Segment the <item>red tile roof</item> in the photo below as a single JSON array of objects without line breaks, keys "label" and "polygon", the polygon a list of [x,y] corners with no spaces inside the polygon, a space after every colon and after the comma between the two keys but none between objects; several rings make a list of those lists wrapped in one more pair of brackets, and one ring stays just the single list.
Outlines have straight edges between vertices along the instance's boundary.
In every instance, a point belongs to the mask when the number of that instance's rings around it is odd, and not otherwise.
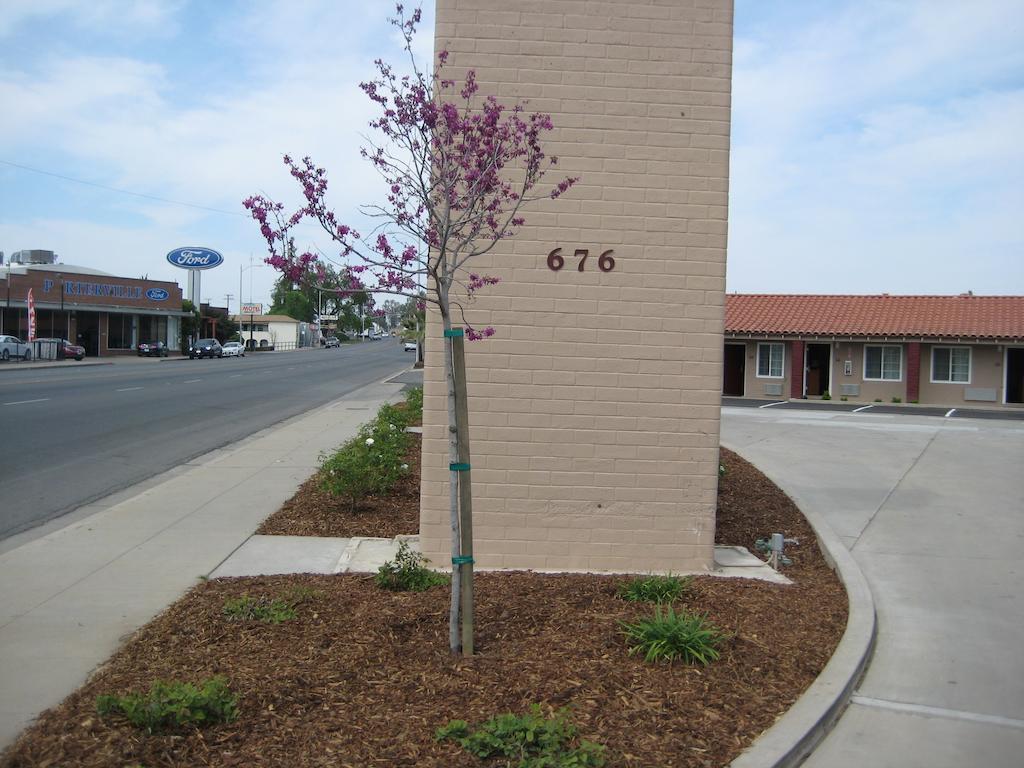
[{"label": "red tile roof", "polygon": [[806,336],[953,338],[1002,340],[1024,340],[1024,296],[979,296],[805,295],[727,294],[725,328],[726,334]]}]

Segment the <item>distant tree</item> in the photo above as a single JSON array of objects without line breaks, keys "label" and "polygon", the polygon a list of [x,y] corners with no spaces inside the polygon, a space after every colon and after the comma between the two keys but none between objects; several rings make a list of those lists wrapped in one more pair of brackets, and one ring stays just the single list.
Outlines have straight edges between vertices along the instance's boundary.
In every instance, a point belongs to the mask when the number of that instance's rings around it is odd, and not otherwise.
[{"label": "distant tree", "polygon": [[194,303],[187,299],[183,299],[182,304],[182,311],[190,314],[180,318],[179,335],[179,351],[184,354],[188,353],[190,340],[197,334],[201,325],[200,314]]}]

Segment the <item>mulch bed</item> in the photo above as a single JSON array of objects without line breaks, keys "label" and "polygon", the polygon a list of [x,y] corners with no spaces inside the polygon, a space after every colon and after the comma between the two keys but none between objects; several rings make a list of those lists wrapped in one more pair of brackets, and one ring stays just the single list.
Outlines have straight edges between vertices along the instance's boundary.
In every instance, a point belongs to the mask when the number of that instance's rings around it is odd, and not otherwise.
[{"label": "mulch bed", "polygon": [[[477,766],[485,764],[450,743],[434,743],[433,731],[455,717],[477,723],[505,711],[522,712],[534,701],[551,708],[567,706],[583,737],[605,744],[608,766],[724,766],[791,705],[827,662],[846,625],[846,595],[818,551],[809,528],[790,500],[747,463],[723,450],[728,472],[721,484],[718,528],[720,542],[753,547],[753,540],[777,530],[801,542],[786,552],[795,562],[785,571],[796,583],[790,587],[738,579],[697,578],[685,604],[732,634],[719,661],[708,667],[650,665],[628,655],[618,624],[648,614],[651,608],[615,598],[619,577],[494,572],[476,577],[478,654],[470,660],[450,656],[447,650],[447,588],[440,587],[421,594],[395,594],[379,591],[368,576],[298,576],[216,580],[200,585],[139,632],[81,689],[46,714],[0,759],[0,766],[352,766]],[[147,689],[154,679],[200,680],[214,674],[224,675],[239,698],[239,716],[235,723],[149,736],[114,718],[99,719],[94,705],[96,694]],[[278,625],[229,622],[220,614],[225,600],[237,595],[281,595],[298,585],[316,591],[299,609],[298,619]]]},{"label": "mulch bed", "polygon": [[319,471],[306,481],[280,509],[265,520],[257,530],[256,534],[331,537],[351,537],[355,536],[392,538],[401,534],[416,535],[419,529],[419,501],[421,442],[421,434],[411,434],[411,448],[405,459],[410,469],[391,494],[384,496],[370,496],[362,500],[352,513],[348,499],[335,497],[320,488]]}]

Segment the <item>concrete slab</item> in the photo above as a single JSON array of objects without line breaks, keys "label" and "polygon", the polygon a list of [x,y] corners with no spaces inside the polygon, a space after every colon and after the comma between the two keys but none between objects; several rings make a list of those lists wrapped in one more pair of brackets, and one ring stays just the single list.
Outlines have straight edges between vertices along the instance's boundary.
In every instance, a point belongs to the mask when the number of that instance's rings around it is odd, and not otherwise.
[{"label": "concrete slab", "polygon": [[338,564],[352,540],[345,538],[253,535],[227,559],[210,574],[211,578],[304,573],[330,574],[338,572]]}]

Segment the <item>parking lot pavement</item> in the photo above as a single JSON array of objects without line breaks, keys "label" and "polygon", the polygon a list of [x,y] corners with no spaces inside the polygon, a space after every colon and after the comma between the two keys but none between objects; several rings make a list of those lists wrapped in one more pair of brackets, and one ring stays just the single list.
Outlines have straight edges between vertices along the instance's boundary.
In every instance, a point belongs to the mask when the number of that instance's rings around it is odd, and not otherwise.
[{"label": "parking lot pavement", "polygon": [[723,407],[722,443],[756,464],[802,507],[819,511],[842,539],[867,578],[877,606],[878,632],[875,654],[848,707],[834,729],[804,763],[810,768],[859,768],[863,766],[901,766],[1019,768],[1024,749],[1024,661],[1018,641],[1024,634],[1024,571],[1019,554],[1024,537],[1024,482],[1019,469],[1024,450],[1024,425],[1015,411],[985,421],[894,413],[892,407],[853,413],[822,408],[814,409]]},{"label": "parking lot pavement", "polygon": [[905,404],[857,403],[816,400],[778,400],[731,397],[722,396],[722,407],[755,408],[766,410],[817,411],[839,413],[856,413],[938,417],[943,418],[963,418],[1005,420],[1024,420],[1024,408],[1009,407],[1005,408],[990,408]]}]

